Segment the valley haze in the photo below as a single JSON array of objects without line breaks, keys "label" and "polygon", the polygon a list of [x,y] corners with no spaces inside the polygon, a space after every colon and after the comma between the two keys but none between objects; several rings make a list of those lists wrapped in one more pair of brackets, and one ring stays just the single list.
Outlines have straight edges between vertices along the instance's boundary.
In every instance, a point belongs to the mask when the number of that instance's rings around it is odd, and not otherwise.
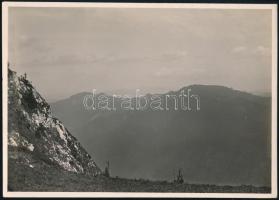
[{"label": "valley haze", "polygon": [[[116,98],[116,110],[85,109],[83,103],[85,96],[93,94],[89,92],[79,93],[68,98],[50,104],[53,112],[80,140],[90,152],[94,152],[95,158],[100,165],[104,167],[106,160],[110,161],[113,175],[129,178],[150,178],[154,180],[172,180],[174,171],[182,167],[185,179],[190,182],[197,183],[226,184],[235,185],[241,184],[270,185],[270,180],[270,136],[271,124],[269,123],[271,110],[270,97],[259,96],[221,86],[211,85],[191,85],[177,90],[162,94],[155,94],[164,97],[170,95],[179,95],[183,91],[191,90],[192,94],[198,94],[202,103],[202,108],[185,111],[181,109],[175,110],[175,102],[171,100],[170,110],[154,110],[150,107],[144,111],[140,110],[121,109],[121,99]],[[99,92],[96,96],[110,96]],[[151,98],[153,94],[147,94],[145,98]],[[133,97],[132,105],[136,106],[136,101]],[[241,165],[241,171],[238,170]]]}]

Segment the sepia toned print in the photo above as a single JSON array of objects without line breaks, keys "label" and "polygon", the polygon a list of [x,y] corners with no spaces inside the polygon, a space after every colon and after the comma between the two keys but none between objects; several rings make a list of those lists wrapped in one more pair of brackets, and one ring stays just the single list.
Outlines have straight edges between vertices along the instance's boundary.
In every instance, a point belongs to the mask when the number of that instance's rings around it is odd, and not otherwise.
[{"label": "sepia toned print", "polygon": [[272,5],[231,5],[167,4],[144,4],[16,3],[7,3],[2,7],[4,20],[3,85],[3,137],[4,169],[3,188],[6,196],[41,196],[126,197],[272,197],[277,195],[276,165],[277,93],[276,50],[276,7]]}]

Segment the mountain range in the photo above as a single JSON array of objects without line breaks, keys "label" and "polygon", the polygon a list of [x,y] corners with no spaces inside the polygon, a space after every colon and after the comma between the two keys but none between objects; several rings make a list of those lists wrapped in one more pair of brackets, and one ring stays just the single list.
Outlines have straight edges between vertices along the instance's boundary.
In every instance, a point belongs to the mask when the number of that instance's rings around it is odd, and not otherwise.
[{"label": "mountain range", "polygon": [[[144,178],[154,180],[172,180],[178,169],[182,169],[185,182],[209,184],[227,184],[232,185],[249,184],[261,186],[270,186],[271,182],[271,98],[255,95],[221,86],[211,85],[191,85],[165,94],[155,94],[163,97],[170,95],[179,95],[181,91],[189,89],[200,97],[200,110],[156,110],[148,109],[143,111],[118,109],[114,111],[100,110],[86,110],[83,103],[85,95],[90,95],[90,93],[84,92],[50,104],[54,116],[60,119],[88,151],[102,168],[108,159],[110,163],[112,175],[127,178]],[[121,99],[116,100],[116,107],[120,106]],[[150,99],[153,94],[147,94],[145,98]],[[135,97],[131,101],[135,104]],[[97,96],[106,94],[99,93]]]}]

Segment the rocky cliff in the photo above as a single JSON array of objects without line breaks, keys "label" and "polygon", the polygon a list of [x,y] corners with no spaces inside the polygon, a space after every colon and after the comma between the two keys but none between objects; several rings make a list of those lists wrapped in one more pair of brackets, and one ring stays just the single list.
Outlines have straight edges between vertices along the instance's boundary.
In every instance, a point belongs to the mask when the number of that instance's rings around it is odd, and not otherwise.
[{"label": "rocky cliff", "polygon": [[49,105],[45,100],[36,90],[32,85],[30,81],[27,80],[26,75],[22,76],[18,76],[15,72],[9,69],[8,76],[8,136],[9,160],[14,159],[24,165],[27,165],[32,168],[41,165],[41,162],[61,168],[67,171],[97,175],[101,173],[101,171],[91,157],[76,139],[58,119],[53,116]]}]

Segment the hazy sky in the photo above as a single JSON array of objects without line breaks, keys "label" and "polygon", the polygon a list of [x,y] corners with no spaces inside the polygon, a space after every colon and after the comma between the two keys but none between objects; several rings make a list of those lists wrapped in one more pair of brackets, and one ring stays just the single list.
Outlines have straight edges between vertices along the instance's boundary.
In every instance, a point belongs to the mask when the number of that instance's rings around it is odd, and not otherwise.
[{"label": "hazy sky", "polygon": [[41,94],[49,101],[57,100],[84,91],[90,91],[95,88],[99,91],[119,94],[135,92],[137,88],[145,92],[164,92],[177,89],[192,84],[212,84],[223,85],[250,92],[266,92],[271,90],[271,10],[213,10],[181,9],[91,8],[9,8],[9,58],[12,68],[20,74],[26,72],[28,77]]}]

